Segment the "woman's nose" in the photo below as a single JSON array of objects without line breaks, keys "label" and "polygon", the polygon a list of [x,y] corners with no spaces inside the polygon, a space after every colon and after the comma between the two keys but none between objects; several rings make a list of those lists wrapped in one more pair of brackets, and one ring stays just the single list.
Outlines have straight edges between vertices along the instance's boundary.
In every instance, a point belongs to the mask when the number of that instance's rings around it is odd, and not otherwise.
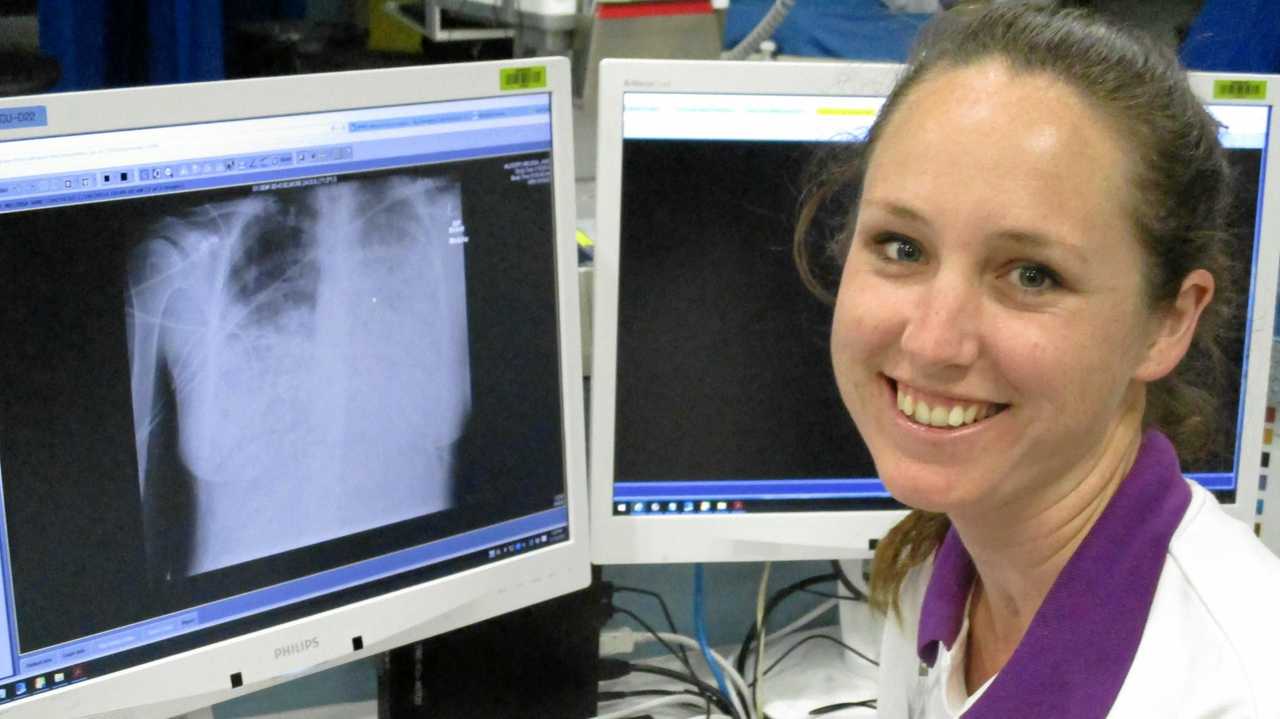
[{"label": "woman's nose", "polygon": [[925,368],[961,367],[971,365],[977,358],[980,344],[979,331],[981,312],[980,294],[972,282],[939,276],[921,287],[913,306],[902,308],[909,314],[900,341],[902,349],[911,359],[920,363]]}]

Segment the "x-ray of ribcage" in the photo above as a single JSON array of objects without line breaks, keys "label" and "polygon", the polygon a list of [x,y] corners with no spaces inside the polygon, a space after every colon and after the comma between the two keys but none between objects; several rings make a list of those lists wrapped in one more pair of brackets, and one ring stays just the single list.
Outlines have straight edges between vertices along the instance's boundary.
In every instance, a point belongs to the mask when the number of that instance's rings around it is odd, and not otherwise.
[{"label": "x-ray of ribcage", "polygon": [[[186,545],[179,562],[163,571],[193,575],[444,509],[452,502],[454,453],[470,408],[461,199],[458,184],[447,180],[397,176],[250,196],[211,204],[156,222],[131,252],[126,303],[141,489],[149,525],[179,522],[168,506],[183,506],[182,528],[167,534],[148,529],[149,541]],[[167,495],[187,496],[186,502],[171,505],[146,498]],[[153,556],[166,555],[166,547],[150,547]]]}]

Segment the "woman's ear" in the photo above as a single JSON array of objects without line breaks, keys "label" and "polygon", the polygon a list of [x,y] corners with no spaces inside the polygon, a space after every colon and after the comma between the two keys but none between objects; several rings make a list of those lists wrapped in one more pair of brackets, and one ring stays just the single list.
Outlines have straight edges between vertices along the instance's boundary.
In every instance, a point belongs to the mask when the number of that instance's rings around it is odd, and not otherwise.
[{"label": "woman's ear", "polygon": [[1202,312],[1212,299],[1215,291],[1215,281],[1213,275],[1204,269],[1195,269],[1185,277],[1175,300],[1153,320],[1153,332],[1147,344],[1146,355],[1134,378],[1148,383],[1157,381],[1168,375],[1184,357],[1194,336]]}]

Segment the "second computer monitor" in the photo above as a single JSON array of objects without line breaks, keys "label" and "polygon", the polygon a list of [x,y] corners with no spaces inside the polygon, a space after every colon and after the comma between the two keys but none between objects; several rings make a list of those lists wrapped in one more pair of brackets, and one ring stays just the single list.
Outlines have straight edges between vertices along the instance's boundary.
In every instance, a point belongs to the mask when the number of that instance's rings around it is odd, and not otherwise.
[{"label": "second computer monitor", "polygon": [[806,289],[793,265],[791,240],[806,170],[819,153],[862,136],[873,121],[898,72],[894,65],[605,61],[601,71],[592,407],[593,559],[601,563],[813,559],[862,555],[904,512],[886,493],[836,391],[827,348],[831,309]]},{"label": "second computer monitor", "polygon": [[[792,236],[814,163],[839,155],[864,137],[902,68],[896,65],[831,63],[721,63],[623,60],[603,63],[600,98],[594,362],[592,396],[592,555],[597,563],[863,558],[906,510],[888,495],[835,387],[829,351],[831,308],[806,288],[792,258]],[[1201,77],[1192,82],[1218,120],[1241,186],[1235,222],[1239,275],[1234,282],[1251,290],[1225,354],[1234,367],[1221,438],[1210,458],[1183,468],[1246,522],[1253,514],[1269,345],[1248,343],[1248,326],[1270,327],[1274,303],[1275,241],[1267,242],[1261,202],[1272,116],[1266,103],[1215,99]],[[818,217],[818,228],[836,229],[845,217]]]}]

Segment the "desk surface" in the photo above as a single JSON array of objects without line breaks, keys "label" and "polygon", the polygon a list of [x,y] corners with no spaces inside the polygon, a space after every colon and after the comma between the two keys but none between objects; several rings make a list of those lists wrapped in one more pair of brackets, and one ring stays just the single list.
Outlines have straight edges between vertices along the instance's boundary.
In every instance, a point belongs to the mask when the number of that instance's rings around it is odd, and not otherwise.
[{"label": "desk surface", "polygon": [[377,702],[373,700],[308,707],[256,716],[252,719],[378,719],[378,713]]}]

